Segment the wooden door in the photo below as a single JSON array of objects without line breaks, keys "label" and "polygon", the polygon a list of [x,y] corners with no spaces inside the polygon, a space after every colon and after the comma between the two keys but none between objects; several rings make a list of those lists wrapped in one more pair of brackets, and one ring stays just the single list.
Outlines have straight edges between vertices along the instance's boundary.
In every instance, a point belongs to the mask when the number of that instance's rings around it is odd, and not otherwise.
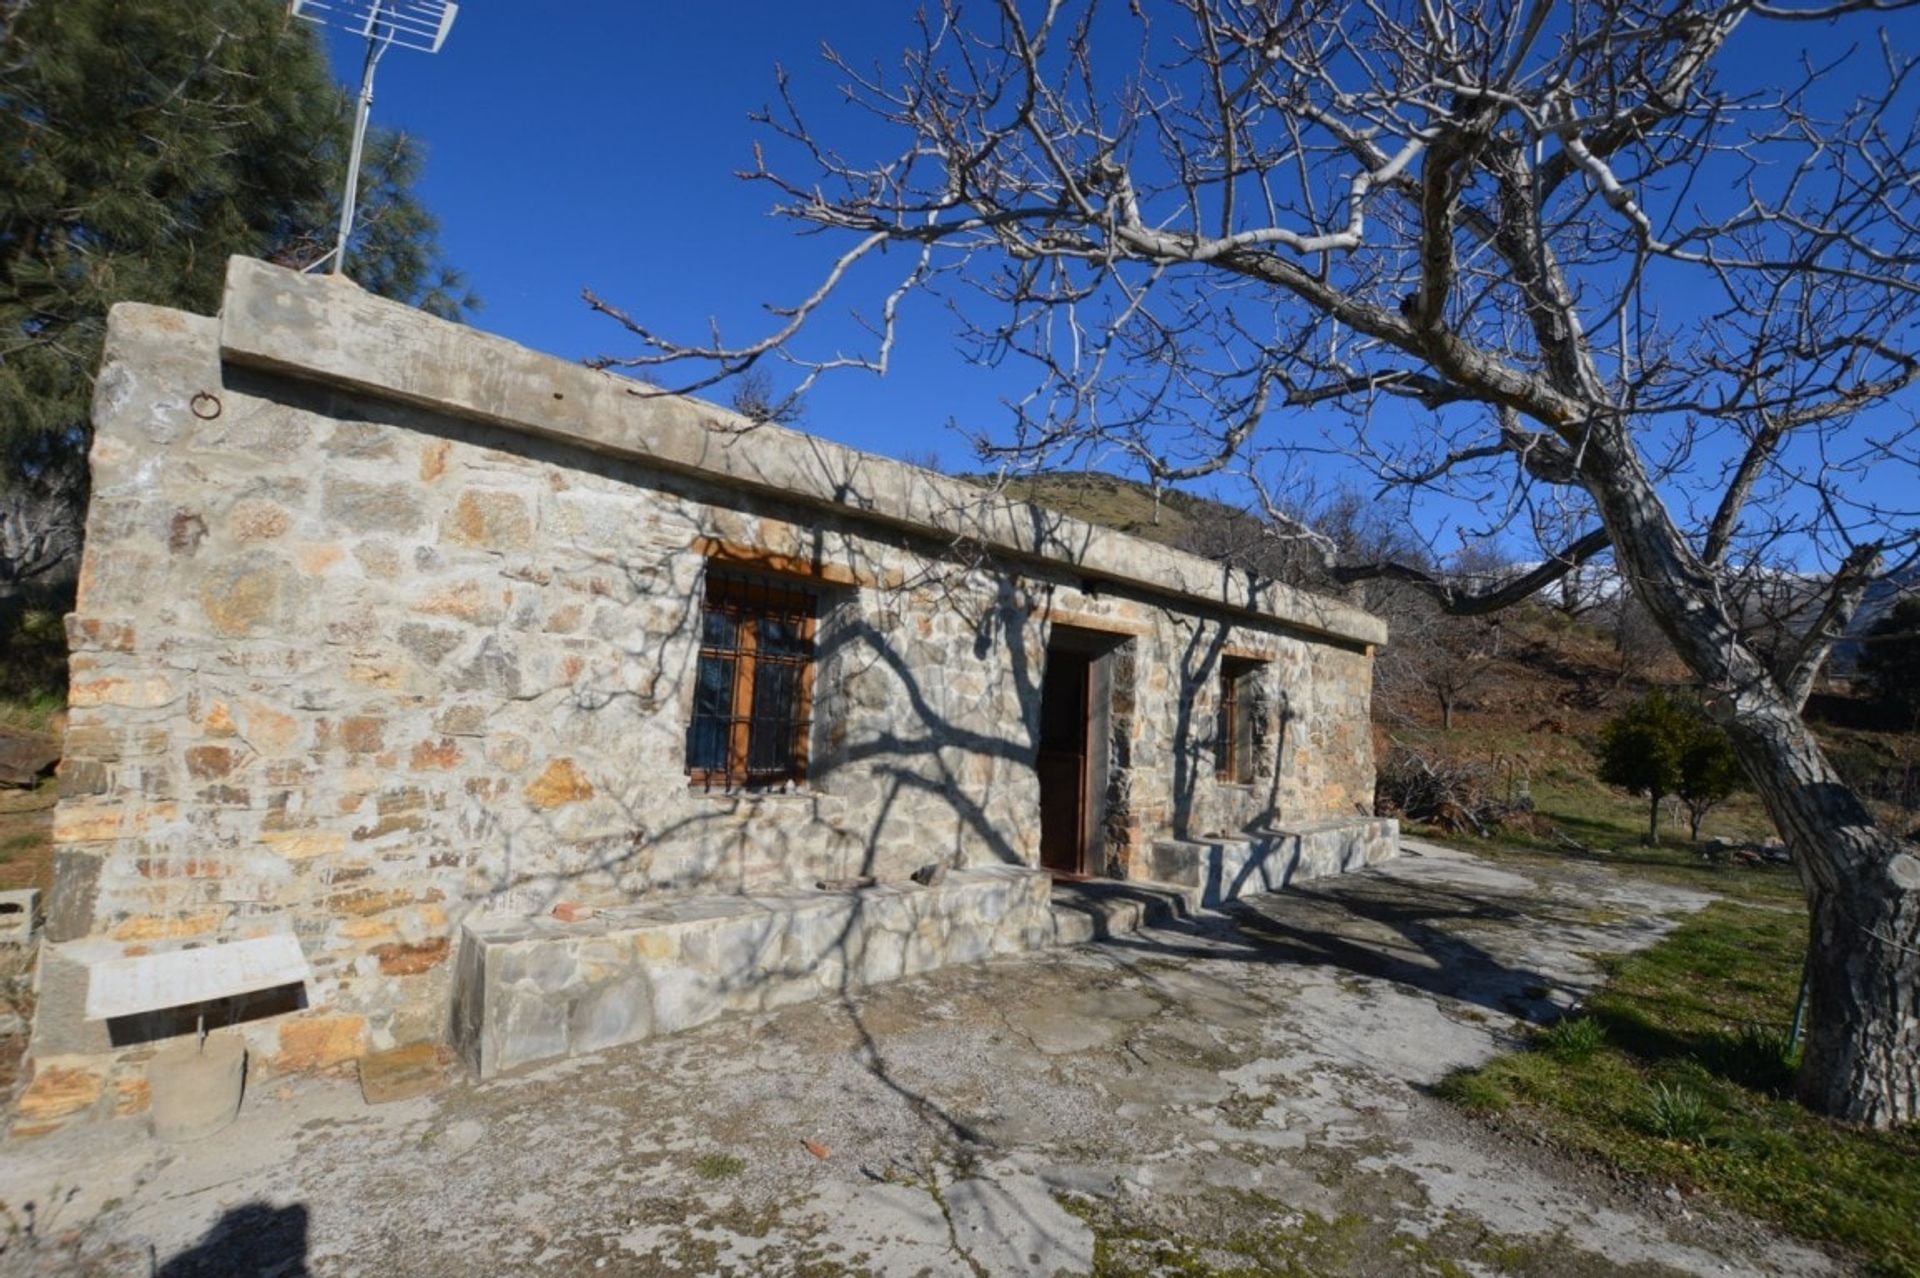
[{"label": "wooden door", "polygon": [[1040,738],[1036,765],[1040,789],[1042,868],[1065,874],[1084,874],[1084,851],[1088,833],[1087,786],[1091,662],[1086,654],[1049,648],[1042,684]]}]

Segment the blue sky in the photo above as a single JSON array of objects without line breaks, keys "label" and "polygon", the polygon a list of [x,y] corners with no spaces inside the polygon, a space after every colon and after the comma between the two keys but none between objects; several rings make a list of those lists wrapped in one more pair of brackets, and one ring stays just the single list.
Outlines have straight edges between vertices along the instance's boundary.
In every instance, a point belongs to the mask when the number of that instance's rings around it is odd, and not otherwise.
[{"label": "blue sky", "polygon": [[[697,341],[713,316],[733,339],[767,331],[763,302],[790,302],[811,289],[840,245],[802,237],[766,214],[775,192],[737,179],[761,133],[747,115],[773,96],[775,64],[785,64],[814,123],[853,156],[885,156],[895,140],[838,104],[837,74],[819,60],[823,41],[858,63],[894,59],[912,37],[910,4],[867,0],[805,5],[746,0],[698,5],[582,0],[545,4],[466,0],[446,48],[436,57],[395,51],[382,66],[374,118],[426,141],[429,155],[421,193],[441,219],[443,247],[486,303],[475,324],[563,358],[633,353],[637,345],[611,322],[588,311],[578,295],[587,286],[672,335]],[[1005,419],[993,376],[966,364],[952,346],[948,316],[924,298],[908,308],[892,374],[883,381],[857,372],[829,377],[811,393],[804,428],[859,448],[922,459],[934,452],[951,468],[969,464],[965,443],[946,428],[950,419],[992,427]],[[1838,41],[1822,23],[1772,27],[1774,41],[1834,48]],[[337,38],[330,44],[337,76],[357,77],[360,47]],[[1471,509],[1428,501],[1422,514],[1472,521]],[[1753,43],[1745,42],[1731,75],[1752,69]],[[845,303],[814,337],[835,335]],[[878,300],[871,288],[850,295],[867,306]],[[1895,19],[1920,34],[1920,20]]]},{"label": "blue sky", "polygon": [[[755,130],[746,117],[773,94],[775,64],[786,63],[825,110],[835,97],[818,56],[823,40],[855,56],[890,54],[906,43],[908,7],[897,4],[663,4],[468,0],[443,51],[433,57],[395,50],[380,66],[374,117],[425,140],[429,154],[421,193],[442,221],[442,245],[485,301],[475,325],[566,358],[633,353],[635,344],[611,322],[588,312],[578,295],[587,286],[679,337],[700,338],[713,315],[733,334],[764,332],[763,302],[783,302],[813,287],[831,250],[767,216],[771,192],[737,180],[734,171],[751,165]],[[993,413],[995,394],[948,348],[938,310],[923,305],[890,379],[851,375],[829,379],[809,397],[806,429],[858,447],[894,455],[938,450],[949,465],[965,461],[965,449],[943,429],[948,417]],[[340,79],[357,78],[360,56],[352,41],[334,40],[330,50]]]}]

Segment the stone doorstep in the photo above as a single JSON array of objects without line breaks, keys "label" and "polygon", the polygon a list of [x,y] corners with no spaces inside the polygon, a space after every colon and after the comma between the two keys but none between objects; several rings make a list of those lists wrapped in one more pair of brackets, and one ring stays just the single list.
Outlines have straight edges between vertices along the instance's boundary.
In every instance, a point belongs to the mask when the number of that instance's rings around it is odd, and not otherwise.
[{"label": "stone doorstep", "polygon": [[770,1010],[964,962],[1044,947],[1054,942],[1049,878],[1028,867],[991,866],[952,871],[938,887],[887,884],[845,891],[794,890],[696,898],[607,909],[569,924],[550,917],[477,916],[465,922],[455,977],[455,1042],[461,1057],[483,1078],[525,1065],[579,1055],[692,1027],[729,1012]]},{"label": "stone doorstep", "polygon": [[1151,862],[1155,878],[1196,890],[1203,906],[1212,907],[1253,892],[1282,890],[1294,882],[1349,871],[1398,854],[1398,822],[1387,818],[1334,819],[1303,823],[1291,829],[1254,829],[1241,838],[1202,840],[1161,839],[1153,842]]},{"label": "stone doorstep", "polygon": [[1051,903],[1055,945],[1077,945],[1134,933],[1146,927],[1165,926],[1193,916],[1201,907],[1201,892],[1192,886],[1143,880],[1088,879],[1053,882]]}]

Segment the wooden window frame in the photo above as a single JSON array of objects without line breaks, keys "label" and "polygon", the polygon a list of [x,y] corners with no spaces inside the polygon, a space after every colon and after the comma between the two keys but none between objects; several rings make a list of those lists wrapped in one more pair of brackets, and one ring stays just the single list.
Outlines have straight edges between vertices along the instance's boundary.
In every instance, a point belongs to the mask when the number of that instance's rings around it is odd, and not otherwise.
[{"label": "wooden window frame", "polygon": [[[697,686],[689,717],[686,772],[691,788],[728,791],[797,789],[807,780],[810,757],[816,636],[822,595],[809,580],[738,571],[715,563],[709,566],[700,609],[700,644],[696,659],[696,672],[710,660],[732,662],[731,687],[724,721],[726,765],[719,768],[694,766],[694,736],[701,720]],[[763,666],[777,662],[795,669],[796,688],[789,712],[776,720],[777,730],[791,735],[786,766],[778,769],[753,768],[756,729],[769,717],[755,714],[755,690]],[[793,624],[800,654],[773,658],[761,653],[760,626],[774,618]],[[728,649],[708,643],[708,619],[716,610],[733,618],[734,644]]]},{"label": "wooden window frame", "polygon": [[1243,686],[1268,663],[1258,659],[1224,655],[1221,659],[1219,690],[1218,734],[1216,742],[1216,780],[1224,785],[1249,786],[1255,782],[1254,735],[1248,716],[1254,708]]}]

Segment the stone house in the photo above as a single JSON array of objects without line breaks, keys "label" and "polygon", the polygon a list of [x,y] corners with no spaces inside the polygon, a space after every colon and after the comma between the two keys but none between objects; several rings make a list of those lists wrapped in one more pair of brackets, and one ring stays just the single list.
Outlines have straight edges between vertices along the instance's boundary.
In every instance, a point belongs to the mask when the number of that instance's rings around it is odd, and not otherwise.
[{"label": "stone house", "polygon": [[[1051,908],[1054,881],[1083,877],[1172,881],[1212,900],[1392,854],[1394,823],[1372,819],[1371,667],[1385,626],[1367,613],[928,473],[549,357],[320,278],[235,258],[217,318],[130,304],[114,309],[96,397],[92,500],[72,640],[70,717],[23,1129],[142,1106],[142,1056],[208,1006],[89,1019],[106,964],[291,935],[308,970],[293,981],[219,1002],[212,1018],[241,1021],[258,1071],[321,1069],[400,1044],[450,1039],[482,1074],[912,972],[1069,938]],[[923,887],[908,876],[937,863],[945,876]]]}]

